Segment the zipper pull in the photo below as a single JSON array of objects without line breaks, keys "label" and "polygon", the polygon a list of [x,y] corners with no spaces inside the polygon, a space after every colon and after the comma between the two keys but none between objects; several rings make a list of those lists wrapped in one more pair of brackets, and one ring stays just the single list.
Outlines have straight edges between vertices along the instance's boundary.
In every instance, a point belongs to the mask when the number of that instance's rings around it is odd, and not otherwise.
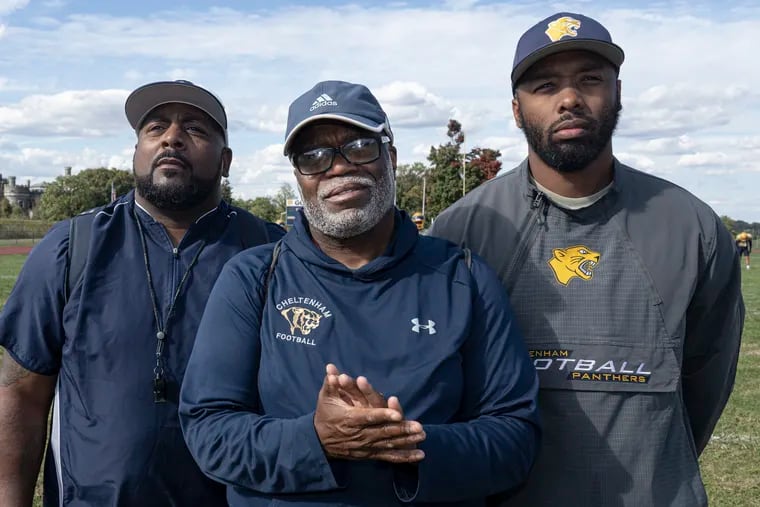
[{"label": "zipper pull", "polygon": [[178,249],[179,248],[175,247],[173,249],[173,254],[176,260],[176,257],[177,259],[179,255],[178,253]]},{"label": "zipper pull", "polygon": [[538,208],[543,200],[544,196],[543,192],[539,191],[537,191],[531,204],[531,208],[533,209]]}]

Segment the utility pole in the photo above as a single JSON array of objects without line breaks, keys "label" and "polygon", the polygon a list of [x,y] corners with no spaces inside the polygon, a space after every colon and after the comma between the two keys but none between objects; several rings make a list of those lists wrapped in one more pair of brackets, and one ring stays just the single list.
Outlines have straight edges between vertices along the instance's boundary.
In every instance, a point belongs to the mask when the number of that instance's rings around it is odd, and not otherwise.
[{"label": "utility pole", "polygon": [[423,216],[425,216],[426,200],[426,175],[427,174],[423,173],[423,180],[422,201],[422,208],[421,212]]},{"label": "utility pole", "polygon": [[463,153],[462,173],[463,185],[463,194],[462,192],[463,197],[465,196],[466,192],[466,153]]}]

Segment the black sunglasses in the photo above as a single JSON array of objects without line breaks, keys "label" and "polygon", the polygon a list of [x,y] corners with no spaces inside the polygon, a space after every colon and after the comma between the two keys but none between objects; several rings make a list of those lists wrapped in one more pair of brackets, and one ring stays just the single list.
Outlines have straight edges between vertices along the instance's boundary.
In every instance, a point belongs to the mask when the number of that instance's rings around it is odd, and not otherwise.
[{"label": "black sunglasses", "polygon": [[372,163],[380,157],[382,144],[388,143],[392,140],[386,136],[355,139],[338,147],[318,147],[302,153],[294,153],[290,155],[291,164],[303,175],[314,175],[326,172],[332,167],[336,154],[340,153],[348,163],[358,165]]}]

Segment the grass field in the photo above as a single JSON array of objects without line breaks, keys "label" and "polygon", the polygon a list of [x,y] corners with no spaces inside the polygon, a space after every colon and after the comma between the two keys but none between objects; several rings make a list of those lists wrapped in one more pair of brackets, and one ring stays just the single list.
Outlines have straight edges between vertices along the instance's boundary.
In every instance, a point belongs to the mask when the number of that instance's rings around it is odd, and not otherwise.
[{"label": "grass field", "polygon": [[[760,293],[760,256],[753,270],[743,270],[743,291],[746,308],[746,321],[735,389],[710,443],[701,458],[702,473],[710,499],[710,505],[716,507],[760,506],[760,381]],[[0,302],[4,303],[25,257],[21,255],[0,256]],[[38,497],[33,505],[41,505]]]},{"label": "grass field", "polygon": [[39,242],[40,238],[34,239],[0,239],[0,246],[32,246]]}]

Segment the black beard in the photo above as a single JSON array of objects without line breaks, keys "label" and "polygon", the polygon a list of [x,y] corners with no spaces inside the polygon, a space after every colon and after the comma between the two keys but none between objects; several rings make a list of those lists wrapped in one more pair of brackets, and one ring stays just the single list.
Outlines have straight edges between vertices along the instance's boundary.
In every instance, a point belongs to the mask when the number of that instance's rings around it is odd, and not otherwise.
[{"label": "black beard", "polygon": [[[530,147],[547,165],[560,172],[576,172],[582,170],[598,158],[601,153],[607,146],[616,128],[622,106],[619,99],[614,107],[605,107],[602,111],[600,119],[596,120],[588,117],[569,113],[564,114],[545,131],[538,126],[527,122],[520,109],[520,119],[526,139]],[[558,142],[552,141],[551,134],[561,122],[569,120],[582,120],[588,123],[589,136],[576,140]]]},{"label": "black beard", "polygon": [[[219,190],[221,167],[221,159],[217,172],[212,178],[205,180],[197,177],[191,164],[181,154],[174,152],[165,152],[156,157],[153,162],[150,173],[139,177],[133,169],[136,192],[158,209],[174,211],[179,211],[191,209],[199,205],[208,199],[210,195]],[[171,182],[157,186],[153,181],[153,173],[158,160],[164,157],[172,157],[181,160],[190,172],[190,180]]]}]

